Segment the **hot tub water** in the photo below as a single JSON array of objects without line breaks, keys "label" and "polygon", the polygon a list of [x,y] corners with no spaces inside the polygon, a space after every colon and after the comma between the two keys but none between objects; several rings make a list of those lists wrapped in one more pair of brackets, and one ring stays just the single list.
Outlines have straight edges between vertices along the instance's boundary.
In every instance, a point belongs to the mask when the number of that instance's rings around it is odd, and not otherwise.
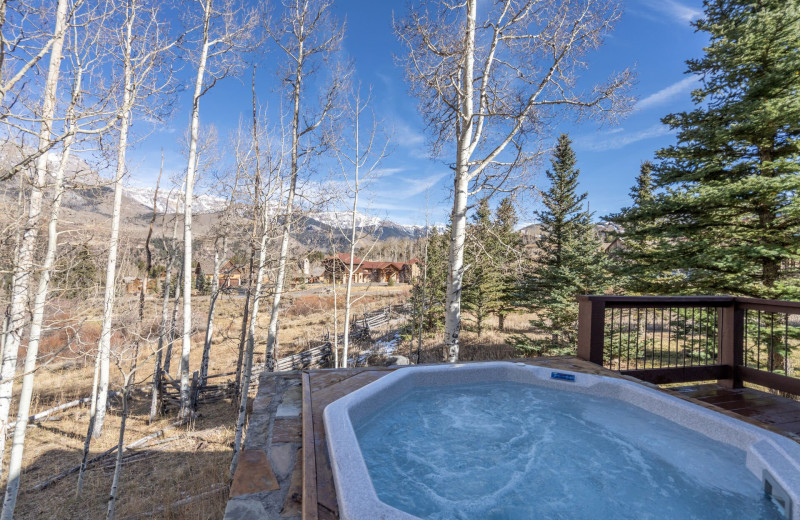
[{"label": "hot tub water", "polygon": [[781,519],[781,513],[764,494],[762,482],[745,468],[745,452],[634,406],[613,399],[506,381],[414,388],[353,426],[377,496],[385,503],[422,518],[441,519],[612,519]]}]

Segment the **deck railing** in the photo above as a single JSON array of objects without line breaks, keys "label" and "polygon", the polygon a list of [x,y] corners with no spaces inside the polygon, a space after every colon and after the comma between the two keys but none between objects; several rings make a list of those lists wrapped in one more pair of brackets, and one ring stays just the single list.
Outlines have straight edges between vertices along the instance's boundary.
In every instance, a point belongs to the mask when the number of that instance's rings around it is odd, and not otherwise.
[{"label": "deck railing", "polygon": [[734,388],[740,387],[747,382],[789,393],[800,395],[800,368],[795,366],[800,359],[800,302],[792,302],[728,296],[693,296],[671,297],[639,296],[591,296],[579,296],[579,324],[578,357],[637,378],[658,384],[713,380]]}]

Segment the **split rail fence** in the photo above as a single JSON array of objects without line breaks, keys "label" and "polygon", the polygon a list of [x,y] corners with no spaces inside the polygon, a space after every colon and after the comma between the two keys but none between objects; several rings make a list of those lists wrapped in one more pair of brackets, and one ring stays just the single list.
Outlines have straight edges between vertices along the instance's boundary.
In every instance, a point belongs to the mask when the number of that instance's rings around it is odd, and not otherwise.
[{"label": "split rail fence", "polygon": [[[333,363],[332,343],[327,336],[318,345],[298,353],[278,359],[275,367],[275,371],[288,371],[330,367]],[[189,400],[192,410],[196,411],[198,404],[215,402],[236,394],[235,383],[231,380],[218,384],[199,385],[199,372],[193,372],[191,380]],[[353,321],[351,334],[369,335],[369,331],[387,324],[394,318],[410,311],[410,305],[389,305],[378,310],[364,314]],[[180,382],[162,372],[159,394],[162,409],[169,407],[180,407]],[[253,367],[250,382],[251,387],[258,384],[260,374],[267,368],[261,364]],[[207,380],[236,376],[235,372],[207,376]]]}]

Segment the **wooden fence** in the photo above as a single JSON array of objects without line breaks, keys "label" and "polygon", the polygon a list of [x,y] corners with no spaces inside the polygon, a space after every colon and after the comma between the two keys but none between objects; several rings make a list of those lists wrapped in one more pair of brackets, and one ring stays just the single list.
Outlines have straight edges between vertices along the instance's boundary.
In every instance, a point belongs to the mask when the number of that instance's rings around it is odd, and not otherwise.
[{"label": "wooden fence", "polygon": [[[275,366],[275,371],[288,371],[330,367],[333,361],[332,342],[326,337],[320,344],[304,351],[278,359]],[[199,403],[215,402],[236,394],[235,383],[230,380],[220,384],[211,384],[199,385],[199,372],[193,372],[190,389],[190,402],[192,410],[196,410]],[[401,314],[409,313],[411,309],[410,305],[389,305],[378,310],[364,314],[352,322],[353,332],[368,335],[370,330],[387,324]],[[162,373],[159,395],[161,400],[162,410],[169,406],[180,407],[180,383],[167,374]],[[257,385],[261,374],[266,368],[264,364],[253,365],[250,382],[251,388]],[[236,372],[222,374],[210,375],[207,380],[231,376],[235,376]]]},{"label": "wooden fence", "polygon": [[726,386],[738,388],[747,382],[800,396],[800,372],[795,365],[800,347],[800,302],[793,302],[729,296],[687,296],[683,297],[627,296],[579,296],[578,357],[656,384],[717,380]]}]

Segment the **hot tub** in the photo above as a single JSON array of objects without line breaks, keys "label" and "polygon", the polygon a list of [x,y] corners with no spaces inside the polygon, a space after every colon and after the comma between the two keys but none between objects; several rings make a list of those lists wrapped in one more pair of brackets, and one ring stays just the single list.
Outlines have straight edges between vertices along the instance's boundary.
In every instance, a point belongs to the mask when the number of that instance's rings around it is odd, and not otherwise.
[{"label": "hot tub", "polygon": [[332,403],[324,410],[324,423],[341,517],[348,520],[450,518],[561,518],[800,519],[800,445],[789,439],[631,381],[506,362],[423,366],[400,369]]}]

